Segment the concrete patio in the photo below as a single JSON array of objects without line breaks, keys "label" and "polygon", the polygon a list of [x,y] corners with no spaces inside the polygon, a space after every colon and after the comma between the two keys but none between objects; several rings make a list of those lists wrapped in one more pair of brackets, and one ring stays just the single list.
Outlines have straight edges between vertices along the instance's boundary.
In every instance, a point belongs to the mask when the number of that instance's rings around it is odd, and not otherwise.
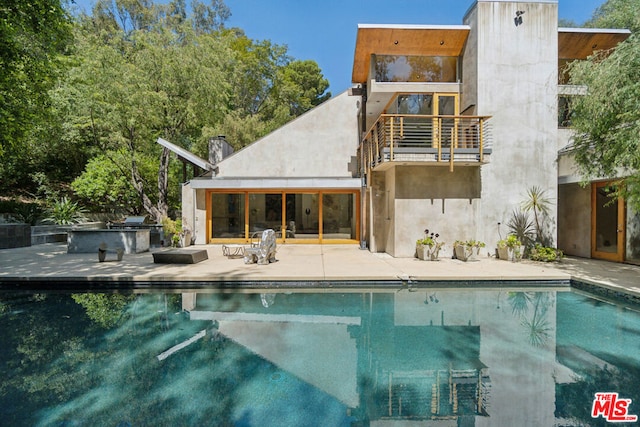
[{"label": "concrete patio", "polygon": [[207,249],[208,259],[194,264],[154,264],[152,253],[161,249],[135,254],[126,254],[122,261],[98,262],[97,254],[68,254],[66,244],[53,243],[22,248],[0,250],[0,284],[5,289],[40,287],[48,289],[66,288],[71,283],[75,289],[97,285],[119,287],[150,287],[154,285],[182,287],[232,287],[234,283],[273,286],[273,282],[287,282],[290,286],[325,287],[347,282],[352,283],[373,281],[409,285],[419,282],[482,281],[510,282],[512,286],[514,281],[531,282],[528,286],[566,286],[572,280],[596,285],[640,298],[640,266],[577,258],[566,258],[560,263],[543,263],[524,261],[516,263],[498,260],[485,254],[478,261],[466,262],[450,259],[442,259],[435,262],[423,261],[413,258],[394,258],[386,254],[369,252],[354,245],[278,245],[277,261],[268,265],[244,264],[242,258],[226,258],[223,254],[221,245],[200,245],[192,248]]}]

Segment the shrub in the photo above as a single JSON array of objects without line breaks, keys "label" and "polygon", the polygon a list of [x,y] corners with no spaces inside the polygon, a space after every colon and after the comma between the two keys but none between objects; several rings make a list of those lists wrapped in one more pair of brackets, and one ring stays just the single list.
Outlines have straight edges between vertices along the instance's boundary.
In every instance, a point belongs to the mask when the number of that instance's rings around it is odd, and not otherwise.
[{"label": "shrub", "polygon": [[549,262],[558,261],[562,259],[564,255],[562,251],[556,248],[551,247],[547,247],[537,244],[531,250],[529,256],[530,259],[536,261]]},{"label": "shrub", "polygon": [[63,196],[53,202],[47,211],[47,216],[44,221],[47,222],[59,225],[70,225],[85,221],[85,209],[77,203],[70,200],[66,197]]}]

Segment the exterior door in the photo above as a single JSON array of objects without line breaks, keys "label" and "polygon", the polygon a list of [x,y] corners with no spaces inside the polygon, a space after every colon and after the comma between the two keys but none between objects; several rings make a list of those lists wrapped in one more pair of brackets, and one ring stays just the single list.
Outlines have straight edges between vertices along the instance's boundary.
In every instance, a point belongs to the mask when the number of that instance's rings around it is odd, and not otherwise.
[{"label": "exterior door", "polygon": [[606,260],[620,262],[624,261],[625,249],[625,204],[623,199],[614,196],[615,187],[610,183],[606,182],[592,183],[592,216],[591,257]]}]

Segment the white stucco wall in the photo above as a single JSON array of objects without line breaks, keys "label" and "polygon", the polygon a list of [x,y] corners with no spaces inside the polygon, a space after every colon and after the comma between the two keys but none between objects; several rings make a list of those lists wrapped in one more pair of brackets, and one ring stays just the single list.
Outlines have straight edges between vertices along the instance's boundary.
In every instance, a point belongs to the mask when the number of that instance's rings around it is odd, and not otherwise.
[{"label": "white stucco wall", "polygon": [[[477,115],[492,115],[493,136],[493,151],[490,164],[482,167],[482,203],[477,211],[478,239],[492,245],[498,240],[497,223],[506,224],[514,208],[518,208],[526,197],[527,190],[535,185],[543,189],[553,202],[557,202],[557,120],[558,4],[554,1],[511,2],[507,1],[478,1],[476,12],[467,15],[476,19],[467,23],[477,35],[477,76],[464,75],[464,79],[477,78]],[[523,24],[516,26],[514,20],[516,11],[524,11]],[[557,217],[554,205],[551,222],[554,237]]]},{"label": "white stucco wall", "polygon": [[347,92],[343,92],[259,140],[247,146],[219,163],[218,177],[352,177],[356,166],[355,157],[358,145],[357,104],[359,97],[349,96]]},{"label": "white stucco wall", "polygon": [[357,113],[359,97],[351,97],[345,92],[322,104],[268,135],[219,162],[217,176],[197,178],[183,185],[182,194],[183,206],[182,213],[183,223],[195,231],[195,244],[206,244],[206,189],[283,188],[339,188],[360,189],[360,180],[354,177],[358,139]]},{"label": "white stucco wall", "polygon": [[[476,212],[480,203],[480,173],[478,167],[456,167],[452,173],[448,167],[401,166],[387,172],[384,182],[384,190],[378,190],[383,196],[387,191],[392,196],[388,215],[385,219],[388,224],[387,229],[385,251],[396,257],[414,257],[416,239],[423,237],[425,228],[440,235],[439,241],[445,243],[440,254],[443,257],[451,257],[453,253],[453,244],[455,240],[467,240],[476,238],[477,230]],[[384,197],[377,200],[382,211],[386,209]]]}]

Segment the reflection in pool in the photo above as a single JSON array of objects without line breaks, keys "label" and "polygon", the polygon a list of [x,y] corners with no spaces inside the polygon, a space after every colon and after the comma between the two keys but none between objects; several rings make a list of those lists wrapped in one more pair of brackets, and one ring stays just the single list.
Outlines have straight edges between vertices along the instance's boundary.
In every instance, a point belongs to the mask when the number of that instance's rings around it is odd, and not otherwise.
[{"label": "reflection in pool", "polygon": [[637,312],[569,291],[467,290],[418,288],[397,290],[269,293],[95,294],[0,294],[1,364],[0,408],[5,425],[55,425],[170,426],[179,425],[294,426],[405,425],[442,426],[502,426],[605,425],[604,419],[590,418],[594,393],[612,391],[633,400],[628,413],[640,414],[640,316]]}]

